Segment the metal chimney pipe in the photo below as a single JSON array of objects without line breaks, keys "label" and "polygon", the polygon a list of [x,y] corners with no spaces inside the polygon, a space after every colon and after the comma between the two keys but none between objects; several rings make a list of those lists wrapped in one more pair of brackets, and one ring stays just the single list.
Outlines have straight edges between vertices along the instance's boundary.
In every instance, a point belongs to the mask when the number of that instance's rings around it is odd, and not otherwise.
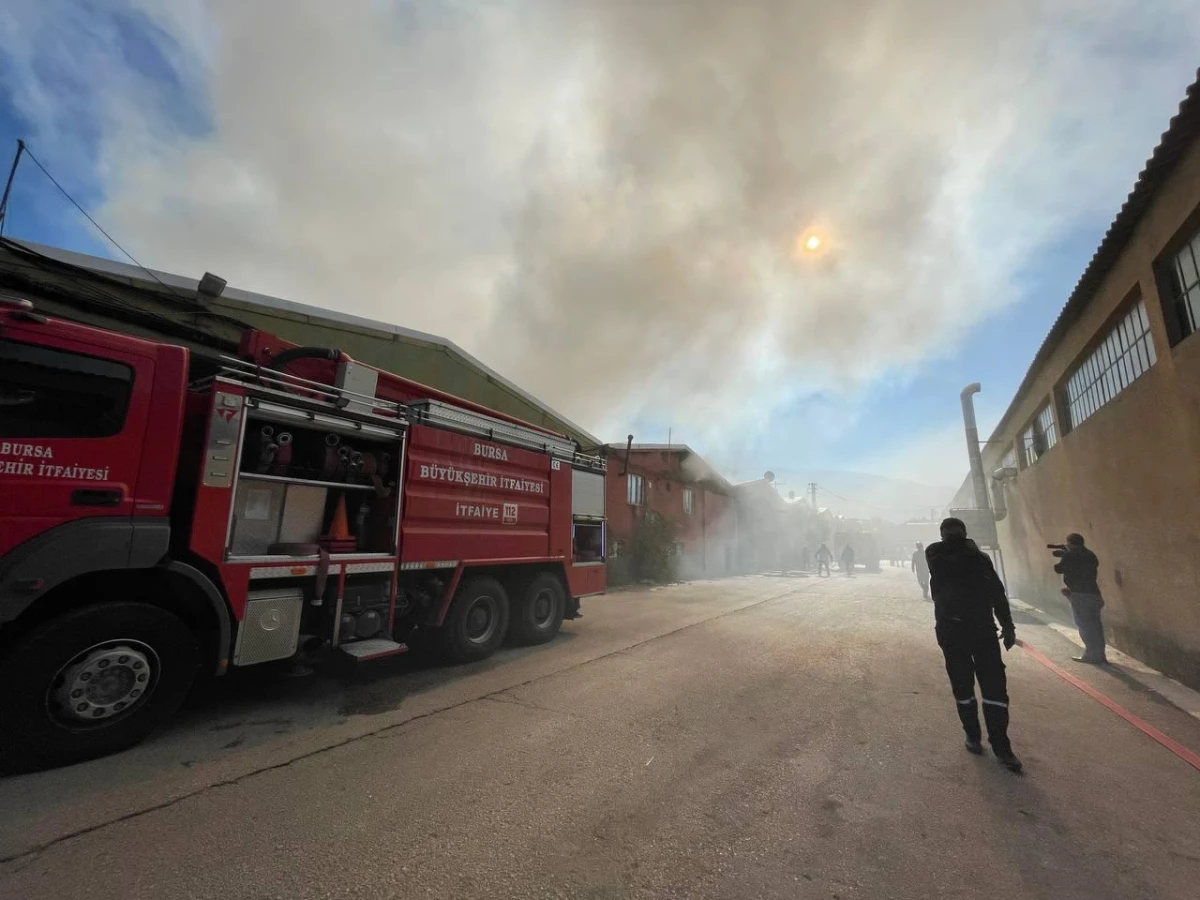
[{"label": "metal chimney pipe", "polygon": [[977,508],[990,510],[991,506],[984,473],[977,426],[973,403],[973,395],[981,391],[981,383],[973,383],[966,386],[960,395],[969,460]]}]

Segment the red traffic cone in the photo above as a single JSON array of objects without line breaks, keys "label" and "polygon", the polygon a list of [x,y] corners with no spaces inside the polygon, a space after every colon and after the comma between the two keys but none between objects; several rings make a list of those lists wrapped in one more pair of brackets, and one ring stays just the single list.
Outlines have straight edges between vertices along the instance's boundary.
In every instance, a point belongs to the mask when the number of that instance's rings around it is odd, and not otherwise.
[{"label": "red traffic cone", "polygon": [[344,495],[339,498],[335,509],[327,536],[337,541],[346,540],[350,539],[351,535],[348,526],[345,499]]}]

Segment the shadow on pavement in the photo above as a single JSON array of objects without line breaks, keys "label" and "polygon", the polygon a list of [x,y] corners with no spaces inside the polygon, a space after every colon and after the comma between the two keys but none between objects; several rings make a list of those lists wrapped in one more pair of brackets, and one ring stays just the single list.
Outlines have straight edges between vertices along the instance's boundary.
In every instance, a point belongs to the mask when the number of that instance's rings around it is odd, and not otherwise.
[{"label": "shadow on pavement", "polygon": [[[457,678],[483,673],[509,664],[541,649],[534,647],[505,647],[486,660],[467,664],[448,664],[424,649],[356,668],[352,662],[331,658],[305,676],[292,676],[288,662],[232,670],[222,678],[211,678],[196,686],[175,719],[152,740],[182,737],[194,732],[221,732],[245,729],[281,734],[319,728],[352,716],[381,714],[399,708],[407,699],[438,688]],[[566,644],[579,637],[572,632],[560,632],[553,644]],[[244,735],[221,748],[232,749],[246,740]]]},{"label": "shadow on pavement", "polygon": [[[993,771],[980,771],[981,806],[993,823],[992,833],[999,850],[1012,861],[1012,871],[1019,873],[1025,896],[1039,900],[1124,900],[1134,897],[1150,899],[1163,896],[1142,880],[1131,875],[1131,868],[1099,848],[1088,847],[1084,828],[1070,821],[1069,811],[1057,809],[1055,800],[1039,788],[1037,767],[1027,768],[1022,776],[1015,776],[998,767],[990,755],[978,759],[979,766]],[[1065,893],[1064,884],[1072,886]]]}]

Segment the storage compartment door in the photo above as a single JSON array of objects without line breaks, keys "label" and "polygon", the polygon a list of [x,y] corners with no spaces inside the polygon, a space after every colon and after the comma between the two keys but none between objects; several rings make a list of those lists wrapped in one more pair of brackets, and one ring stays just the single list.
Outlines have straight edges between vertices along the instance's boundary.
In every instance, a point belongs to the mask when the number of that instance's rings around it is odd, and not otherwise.
[{"label": "storage compartment door", "polygon": [[255,482],[243,480],[238,484],[235,496],[233,525],[229,552],[233,556],[257,556],[266,554],[269,546],[277,541],[287,488],[287,484],[276,482]]},{"label": "storage compartment door", "polygon": [[243,621],[239,627],[233,658],[234,665],[242,666],[291,657],[296,650],[305,597],[300,589],[289,588],[250,592]]},{"label": "storage compartment door", "polygon": [[277,543],[314,543],[320,534],[329,490],[324,487],[244,478],[239,480],[235,497],[233,528],[229,550],[232,557],[269,555],[271,546]]},{"label": "storage compartment door", "polygon": [[576,517],[603,518],[605,514],[605,479],[603,474],[575,469],[573,473],[572,504],[572,515]]}]

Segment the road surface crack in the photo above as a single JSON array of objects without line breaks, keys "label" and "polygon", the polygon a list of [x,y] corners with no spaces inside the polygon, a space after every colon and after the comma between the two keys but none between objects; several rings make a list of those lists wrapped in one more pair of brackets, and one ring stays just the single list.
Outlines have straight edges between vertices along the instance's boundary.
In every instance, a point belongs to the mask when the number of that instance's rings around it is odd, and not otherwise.
[{"label": "road surface crack", "polygon": [[540,705],[531,701],[511,696],[506,696],[507,690],[484,696],[480,699],[487,700],[508,705],[513,705],[535,710],[547,712],[553,714],[579,718],[577,714],[566,710],[556,709]]}]

